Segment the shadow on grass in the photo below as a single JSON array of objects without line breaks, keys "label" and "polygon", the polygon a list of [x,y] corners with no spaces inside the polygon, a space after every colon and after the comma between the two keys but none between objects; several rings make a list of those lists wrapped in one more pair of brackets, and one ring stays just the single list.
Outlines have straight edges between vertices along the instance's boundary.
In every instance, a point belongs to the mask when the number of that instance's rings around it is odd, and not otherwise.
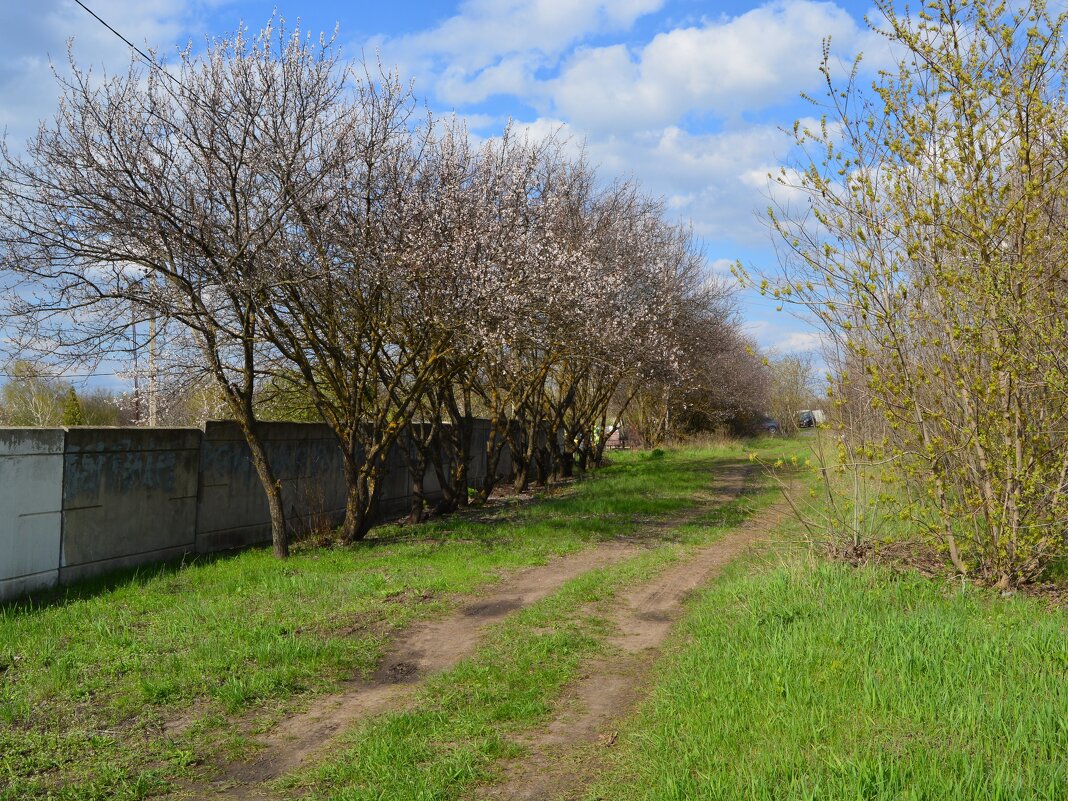
[{"label": "shadow on grass", "polygon": [[210,565],[215,562],[229,559],[236,555],[250,550],[262,549],[266,546],[252,546],[242,549],[234,549],[207,554],[189,554],[162,561],[156,561],[136,566],[114,569],[98,576],[82,579],[74,583],[32,593],[20,598],[0,602],[0,612],[27,613],[53,607],[59,607],[130,587],[143,586],[160,578],[175,575],[190,567]]}]

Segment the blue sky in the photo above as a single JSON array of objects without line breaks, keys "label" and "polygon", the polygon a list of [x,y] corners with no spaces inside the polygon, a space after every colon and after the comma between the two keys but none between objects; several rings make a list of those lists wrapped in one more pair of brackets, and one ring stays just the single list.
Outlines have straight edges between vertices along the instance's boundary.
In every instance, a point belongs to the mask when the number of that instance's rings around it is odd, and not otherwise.
[{"label": "blue sky", "polygon": [[[313,32],[338,30],[346,56],[380,53],[385,64],[398,66],[433,110],[464,115],[476,136],[493,136],[510,119],[536,130],[562,129],[598,163],[604,176],[633,176],[651,193],[664,197],[676,218],[694,223],[713,269],[721,272],[735,259],[766,270],[776,263],[770,238],[760,219],[768,203],[768,174],[790,161],[790,138],[780,130],[815,112],[798,95],[819,90],[818,64],[823,36],[831,36],[833,51],[847,59],[862,50],[869,65],[877,66],[882,42],[865,27],[866,4],[782,0],[766,4],[680,0],[468,0],[461,2],[261,2],[250,0],[84,0],[97,13],[139,46],[149,45],[166,57],[190,40],[196,47],[205,37],[234,29],[241,22],[258,29],[274,11]],[[0,7],[0,126],[15,149],[54,108],[56,92],[48,60],[63,69],[68,38],[80,63],[120,70],[130,57],[127,48],[71,0],[40,0],[30,3],[7,0]],[[813,330],[749,293],[740,299],[748,328],[762,347],[784,353],[812,350],[817,344]]]}]

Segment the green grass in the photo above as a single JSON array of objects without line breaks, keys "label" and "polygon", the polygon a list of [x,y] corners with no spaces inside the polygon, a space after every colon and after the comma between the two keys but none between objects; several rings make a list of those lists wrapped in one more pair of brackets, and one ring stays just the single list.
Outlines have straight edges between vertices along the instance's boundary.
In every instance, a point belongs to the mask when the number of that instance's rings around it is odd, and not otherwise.
[{"label": "green grass", "polygon": [[311,771],[278,782],[279,788],[324,801],[446,801],[461,798],[476,783],[493,781],[498,760],[523,754],[515,736],[544,724],[564,688],[581,675],[587,659],[606,652],[611,626],[607,618],[618,592],[647,580],[686,553],[691,545],[709,544],[779,497],[755,476],[746,494],[672,530],[669,542],[616,565],[589,572],[569,582],[551,596],[523,610],[494,627],[485,646],[454,669],[428,680],[412,710],[379,716],[365,722],[335,747],[338,755]]},{"label": "green grass", "polygon": [[[599,541],[634,533],[644,521],[667,516],[693,504],[695,495],[707,489],[712,470],[725,460],[745,458],[741,446],[674,451],[657,460],[636,452],[614,456],[614,464],[566,494],[488,514],[456,517],[417,528],[384,527],[368,543],[348,548],[306,550],[281,563],[264,550],[123,574],[31,602],[0,606],[0,799],[138,799],[162,790],[173,777],[196,771],[203,758],[223,748],[239,753],[247,744],[228,720],[251,709],[276,710],[298,695],[330,689],[341,679],[373,668],[391,631],[448,609],[457,595],[477,590],[510,569],[541,563],[552,556],[576,551]],[[163,722],[185,717],[192,723],[182,734],[165,734]]]},{"label": "green grass", "polygon": [[677,649],[663,660],[650,698],[621,734],[612,772],[589,793],[587,799],[670,801],[674,799],[867,799],[1068,799],[1068,617],[1025,598],[1003,599],[985,591],[931,582],[916,575],[806,561],[793,565],[734,571],[699,599],[679,633]]}]

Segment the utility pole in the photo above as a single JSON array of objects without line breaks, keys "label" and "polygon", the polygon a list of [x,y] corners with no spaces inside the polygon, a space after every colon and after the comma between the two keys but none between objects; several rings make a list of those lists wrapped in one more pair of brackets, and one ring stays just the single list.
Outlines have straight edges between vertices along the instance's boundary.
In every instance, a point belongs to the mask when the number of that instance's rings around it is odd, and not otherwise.
[{"label": "utility pole", "polygon": [[149,316],[149,351],[148,426],[158,426],[158,383],[157,360],[157,320],[154,310]]},{"label": "utility pole", "polygon": [[133,365],[133,385],[134,407],[134,424],[139,426],[141,419],[141,400],[139,382],[138,346],[137,335],[137,324],[136,305],[131,303],[131,334]]}]

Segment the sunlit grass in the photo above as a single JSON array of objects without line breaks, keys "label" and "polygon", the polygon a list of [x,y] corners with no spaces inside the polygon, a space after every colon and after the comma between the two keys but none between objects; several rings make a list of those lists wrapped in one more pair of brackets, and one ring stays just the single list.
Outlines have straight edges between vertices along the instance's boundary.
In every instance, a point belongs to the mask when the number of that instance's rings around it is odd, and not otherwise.
[{"label": "sunlit grass", "polygon": [[[617,565],[586,573],[564,585],[558,592],[498,624],[484,647],[452,670],[432,678],[422,690],[413,709],[369,719],[333,748],[334,755],[316,768],[278,782],[280,788],[323,801],[408,801],[414,799],[445,801],[462,798],[477,782],[492,782],[503,758],[521,756],[523,733],[545,725],[561,692],[582,674],[588,659],[606,652],[606,640],[612,629],[607,616],[621,591],[647,580],[683,555],[690,546],[710,544],[775,500],[779,496],[754,472],[744,494],[665,532],[665,543]],[[666,472],[674,474],[686,459],[702,460],[702,452],[672,452],[663,461]],[[649,458],[648,453],[624,457],[635,463],[635,475],[642,475],[641,463]],[[690,490],[708,489],[707,477],[688,486]],[[676,492],[684,476],[672,475]]]},{"label": "sunlit grass", "polygon": [[[69,798],[141,798],[164,787],[168,778],[189,771],[222,743],[240,750],[240,737],[225,724],[228,717],[252,708],[275,707],[300,694],[328,689],[341,679],[373,668],[391,631],[448,609],[457,595],[474,591],[508,570],[534,564],[636,531],[642,523],[692,506],[696,494],[707,489],[717,464],[746,456],[739,445],[714,450],[675,451],[659,459],[637,451],[612,455],[612,465],[545,500],[450,518],[414,528],[382,527],[367,543],[347,548],[305,549],[283,563],[262,549],[174,566],[152,567],[83,585],[32,602],[0,606],[0,799]],[[164,735],[161,723],[185,715],[194,721],[183,735]]]},{"label": "sunlit grass", "polygon": [[587,795],[588,799],[648,800],[758,799],[1068,799],[1068,618],[1035,602],[926,580],[917,575],[805,561],[795,565],[737,573],[719,582],[696,603],[680,634],[678,649],[663,661],[650,699],[622,733],[613,771]]}]

